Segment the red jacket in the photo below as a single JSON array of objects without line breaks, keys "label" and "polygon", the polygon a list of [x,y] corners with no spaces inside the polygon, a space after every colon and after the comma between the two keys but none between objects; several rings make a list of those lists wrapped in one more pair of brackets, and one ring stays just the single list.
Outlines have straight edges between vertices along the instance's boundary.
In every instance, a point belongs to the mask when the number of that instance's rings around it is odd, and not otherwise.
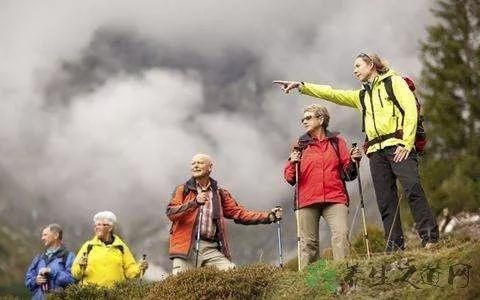
[{"label": "red jacket", "polygon": [[[327,137],[319,141],[308,134],[302,135],[296,145],[303,149],[300,162],[299,187],[299,209],[316,203],[342,203],[348,205],[349,200],[344,181],[354,180],[357,174],[355,163],[351,162],[350,153],[344,139],[336,134],[327,132]],[[284,179],[293,186],[295,183],[295,164],[289,161],[285,164],[284,173]]]},{"label": "red jacket", "polygon": [[[166,211],[167,216],[172,222],[172,226],[170,232],[170,241],[169,254],[171,259],[177,257],[186,259],[194,246],[195,237],[199,213],[199,206],[196,202],[197,190],[195,181],[193,178],[183,184],[176,187]],[[229,250],[225,218],[233,219],[237,223],[248,225],[259,224],[267,224],[272,222],[269,219],[269,212],[260,212],[250,211],[239,205],[227,190],[217,187],[217,181],[210,179],[213,197],[211,198],[213,209],[212,216],[213,220],[217,227],[216,234],[216,238],[220,244],[220,249],[227,258],[231,260],[231,255]]]}]

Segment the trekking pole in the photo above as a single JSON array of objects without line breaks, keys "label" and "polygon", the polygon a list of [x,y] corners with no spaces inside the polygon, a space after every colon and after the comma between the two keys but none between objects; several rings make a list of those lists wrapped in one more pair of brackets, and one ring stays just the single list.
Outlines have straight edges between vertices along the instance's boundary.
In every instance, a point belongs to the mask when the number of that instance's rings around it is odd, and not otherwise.
[{"label": "trekking pole", "polygon": [[[394,223],[395,225],[397,215],[399,210],[400,203],[403,196],[403,193],[398,200],[396,208],[395,213],[392,224],[390,227],[390,228],[386,244],[384,251],[384,253],[387,253],[387,250],[390,244],[390,240],[393,229]],[[392,250],[395,245],[394,243],[392,246]]]},{"label": "trekking pole", "polygon": [[300,264],[301,245],[300,240],[300,231],[299,200],[299,162],[295,162],[295,198],[294,207],[296,219],[297,235],[297,254],[298,270],[299,272],[301,267]]},{"label": "trekking pole", "polygon": [[[146,258],[147,256],[148,255],[144,254],[142,256],[142,263],[145,262],[146,262]],[[142,279],[145,273],[145,270],[143,270],[145,269],[141,270],[140,278],[141,277]]]},{"label": "trekking pole", "polygon": [[49,278],[48,273],[43,273],[42,276],[43,277],[46,279],[46,282],[41,285],[41,289],[43,293],[48,293],[49,287],[49,283],[48,285]]},{"label": "trekking pole", "polygon": [[[84,265],[81,265],[80,267],[82,272],[81,275],[81,284],[83,284],[83,282],[85,274],[86,268],[88,266]],[[83,252],[82,257],[82,261],[87,258],[87,252]]]},{"label": "trekking pole", "polygon": [[[360,202],[362,214],[363,226],[364,232],[364,236],[367,254],[368,259],[370,259],[370,249],[369,245],[368,234],[366,224],[365,207],[363,193],[361,180],[360,171],[360,161],[359,159],[355,159],[355,160],[357,171],[358,186],[360,198]],[[352,148],[355,148],[357,145],[357,143],[352,143]]]},{"label": "trekking pole", "polygon": [[196,255],[195,263],[195,267],[198,268],[198,260],[199,254],[200,240],[201,228],[203,217],[203,213],[204,203],[202,203],[201,205],[200,203],[199,221],[197,225],[196,243],[195,247]]},{"label": "trekking pole", "polygon": [[355,211],[349,231],[349,235],[348,238],[350,242],[352,238],[353,229],[355,225],[357,217],[358,217],[358,213],[361,205],[361,203],[359,202]]},{"label": "trekking pole", "polygon": [[[283,268],[284,263],[283,262],[283,247],[282,234],[281,221],[280,219],[276,221],[277,225],[277,232],[278,242],[279,260],[279,266]],[[278,209],[280,208],[281,210],[281,207],[282,206],[278,205],[275,207]]]},{"label": "trekking pole", "polygon": [[48,291],[48,283],[43,283],[41,286],[42,291],[43,293],[47,293]]}]

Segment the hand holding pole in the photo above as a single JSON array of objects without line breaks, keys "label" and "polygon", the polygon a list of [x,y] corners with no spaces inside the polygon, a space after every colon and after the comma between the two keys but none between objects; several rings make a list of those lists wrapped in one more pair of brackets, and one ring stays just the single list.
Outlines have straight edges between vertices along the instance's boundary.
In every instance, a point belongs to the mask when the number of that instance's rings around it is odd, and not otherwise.
[{"label": "hand holding pole", "polygon": [[141,271],[140,276],[142,279],[144,275],[146,270],[146,266],[148,266],[147,261],[146,263],[146,259],[147,255],[145,254],[142,255],[141,266]]},{"label": "hand holding pole", "polygon": [[87,256],[87,252],[83,252],[79,265],[80,265],[81,273],[81,278],[80,282],[83,283],[84,278],[86,269],[87,267],[88,258]]}]

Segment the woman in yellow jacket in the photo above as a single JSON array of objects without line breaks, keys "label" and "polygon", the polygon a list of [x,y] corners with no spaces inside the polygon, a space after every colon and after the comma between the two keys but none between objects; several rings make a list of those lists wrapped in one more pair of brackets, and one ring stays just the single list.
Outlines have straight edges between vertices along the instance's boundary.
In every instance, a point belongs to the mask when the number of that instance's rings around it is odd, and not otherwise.
[{"label": "woman in yellow jacket", "polygon": [[[432,248],[439,238],[438,227],[421,185],[418,170],[417,154],[414,147],[418,115],[415,98],[404,79],[392,70],[375,54],[360,53],[354,61],[354,75],[363,84],[363,89],[355,90],[338,90],[326,85],[321,85],[292,81],[273,81],[281,86],[283,91],[287,93],[293,89],[298,89],[300,93],[327,100],[338,104],[355,108],[362,113],[363,129],[367,136],[366,153],[370,161],[370,168],[377,200],[384,227],[387,246],[386,251],[404,250],[405,245],[398,207],[398,200],[396,180],[400,181],[407,197],[422,243],[425,248]],[[394,99],[390,97],[393,92]]]},{"label": "woman in yellow jacket", "polygon": [[116,216],[110,211],[98,212],[94,217],[95,229],[95,237],[83,244],[76,257],[72,267],[72,275],[81,283],[97,284],[101,286],[113,286],[116,282],[120,282],[137,277],[148,268],[148,263],[144,260],[138,265],[128,247],[117,235],[113,234],[114,227],[116,222]]}]

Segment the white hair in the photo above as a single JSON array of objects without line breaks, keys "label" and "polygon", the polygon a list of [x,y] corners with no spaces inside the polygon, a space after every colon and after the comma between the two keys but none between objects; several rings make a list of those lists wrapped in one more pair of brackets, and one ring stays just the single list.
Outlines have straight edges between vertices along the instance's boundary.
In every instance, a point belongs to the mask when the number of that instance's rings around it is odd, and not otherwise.
[{"label": "white hair", "polygon": [[94,215],[93,220],[95,223],[100,220],[105,220],[112,225],[113,225],[117,222],[117,218],[115,214],[113,212],[109,211],[101,211]]},{"label": "white hair", "polygon": [[192,160],[200,158],[206,160],[212,165],[213,165],[213,161],[211,157],[207,154],[201,153],[199,153],[193,156]]}]

